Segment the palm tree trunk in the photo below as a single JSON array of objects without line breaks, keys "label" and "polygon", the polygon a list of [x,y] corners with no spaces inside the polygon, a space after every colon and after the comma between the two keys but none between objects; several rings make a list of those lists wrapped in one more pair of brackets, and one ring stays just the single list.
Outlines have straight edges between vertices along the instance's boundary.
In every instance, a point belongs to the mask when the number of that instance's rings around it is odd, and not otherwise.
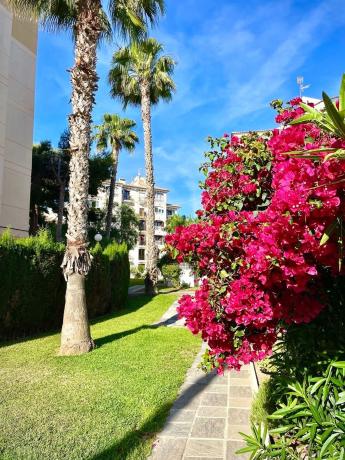
[{"label": "palm tree trunk", "polygon": [[68,217],[67,245],[62,267],[67,283],[65,307],[61,336],[60,354],[65,355],[81,354],[92,350],[94,346],[90,333],[85,295],[85,277],[91,268],[91,257],[87,248],[87,229],[89,170],[88,161],[90,146],[91,116],[98,79],[96,71],[96,50],[101,29],[100,16],[101,0],[76,0],[77,20],[75,27],[75,62],[71,71],[72,93],[71,99],[72,107],[72,113],[69,118],[71,159],[70,164],[69,196]]},{"label": "palm tree trunk", "polygon": [[146,266],[145,289],[146,294],[151,295],[155,295],[157,291],[158,272],[157,267],[157,249],[155,244],[154,231],[154,222],[155,218],[154,209],[154,198],[155,200],[154,183],[153,158],[152,151],[151,117],[150,87],[148,82],[144,81],[141,85],[141,104],[142,118],[144,133],[145,164],[146,174],[146,189],[147,207],[146,230]]},{"label": "palm tree trunk", "polygon": [[56,232],[56,240],[59,242],[63,241],[62,240],[62,234],[63,214],[64,207],[65,191],[65,183],[64,181],[60,181],[59,188],[59,197],[58,210],[58,214]]},{"label": "palm tree trunk", "polygon": [[116,147],[114,147],[112,152],[113,160],[113,164],[112,175],[110,181],[109,199],[106,220],[106,236],[108,239],[110,238],[111,226],[113,214],[114,197],[117,172],[118,164],[119,153],[119,149]]}]

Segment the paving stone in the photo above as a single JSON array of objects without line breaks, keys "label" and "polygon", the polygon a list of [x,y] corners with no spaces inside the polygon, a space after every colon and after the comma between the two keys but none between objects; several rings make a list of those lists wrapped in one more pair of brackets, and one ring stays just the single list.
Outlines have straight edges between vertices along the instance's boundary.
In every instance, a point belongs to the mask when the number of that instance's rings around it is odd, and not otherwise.
[{"label": "paving stone", "polygon": [[190,456],[193,457],[197,456],[202,457],[223,457],[223,440],[215,440],[193,439],[189,439],[186,446],[185,453],[186,457]]},{"label": "paving stone", "polygon": [[194,457],[184,457],[184,460],[224,460],[224,457],[198,457],[192,456]]},{"label": "paving stone", "polygon": [[159,435],[159,437],[168,437],[187,438],[189,434],[192,424],[192,420],[191,422],[179,423],[166,423],[162,431]]},{"label": "paving stone", "polygon": [[243,440],[242,436],[238,432],[242,432],[246,434],[250,434],[251,430],[248,424],[237,424],[239,425],[233,424],[228,424],[227,435],[227,439],[236,440]]},{"label": "paving stone", "polygon": [[204,390],[206,393],[211,393],[226,394],[228,393],[228,389],[227,385],[210,384],[209,386],[208,384]]},{"label": "paving stone", "polygon": [[249,386],[250,388],[250,379],[248,378],[230,378],[230,385],[231,387],[236,386]]},{"label": "paving stone", "polygon": [[206,393],[202,395],[201,400],[201,405],[206,406],[227,406],[227,395],[222,394]]},{"label": "paving stone", "polygon": [[237,398],[241,397],[244,398],[251,398],[252,396],[252,392],[251,387],[247,386],[231,386],[230,389],[230,397],[233,398]]},{"label": "paving stone", "polygon": [[196,410],[174,409],[172,409],[167,420],[168,424],[170,422],[191,422],[193,421],[196,414]]},{"label": "paving stone", "polygon": [[[240,372],[230,371],[218,376],[215,371],[205,375],[198,367],[207,344],[203,343],[200,351],[192,366],[187,373],[185,382],[180,389],[180,393],[171,410],[164,428],[155,444],[150,460],[246,460],[250,457],[246,455],[235,456],[235,452],[245,445],[240,435],[239,431],[249,433],[249,417],[252,394],[251,387],[251,370],[249,365],[245,366]],[[161,318],[159,327],[176,327],[178,322],[176,315],[176,303]]]},{"label": "paving stone", "polygon": [[230,371],[229,374],[230,379],[237,378],[249,378],[250,376],[250,374],[248,370],[235,371],[234,369],[234,371]]},{"label": "paving stone", "polygon": [[195,409],[196,410],[199,406],[200,401],[201,399],[201,395],[199,394],[193,396],[187,395],[189,394],[184,394],[180,396],[179,396],[177,400],[175,402],[173,406],[173,409],[187,409],[191,410]]},{"label": "paving stone", "polygon": [[217,438],[224,439],[225,419],[221,418],[201,418],[197,417],[194,422],[191,434],[191,438]]},{"label": "paving stone", "polygon": [[227,409],[226,407],[216,406],[200,406],[197,411],[197,416],[200,417],[218,417],[225,418],[227,415]]},{"label": "paving stone", "polygon": [[191,396],[195,396],[205,391],[205,385],[202,385],[198,383],[193,383],[185,382],[181,387],[179,392],[179,396],[180,394],[182,396],[187,394]]},{"label": "paving stone", "polygon": [[231,424],[248,424],[250,419],[250,409],[240,408],[231,408],[229,409],[228,418],[228,423]]},{"label": "paving stone", "polygon": [[[235,407],[235,408],[238,407],[250,408],[251,406],[251,398],[234,398],[230,397],[229,400],[229,404],[228,404],[230,408]],[[230,390],[230,396],[231,394],[231,388]]]},{"label": "paving stone", "polygon": [[226,456],[226,460],[248,460],[250,456],[250,454],[241,454],[237,455],[235,452],[240,449],[246,446],[247,445],[243,442],[239,441],[233,441],[233,440],[227,442]]},{"label": "paving stone", "polygon": [[165,438],[157,441],[154,446],[152,454],[149,458],[149,460],[182,460],[186,444],[186,439],[179,439]]},{"label": "paving stone", "polygon": [[[191,383],[189,384],[196,383],[197,383],[201,385],[207,385],[215,380],[215,376],[210,374],[196,375],[188,375],[188,372],[186,378],[186,383]],[[227,382],[223,382],[225,383],[219,383],[222,384],[227,385]]]}]

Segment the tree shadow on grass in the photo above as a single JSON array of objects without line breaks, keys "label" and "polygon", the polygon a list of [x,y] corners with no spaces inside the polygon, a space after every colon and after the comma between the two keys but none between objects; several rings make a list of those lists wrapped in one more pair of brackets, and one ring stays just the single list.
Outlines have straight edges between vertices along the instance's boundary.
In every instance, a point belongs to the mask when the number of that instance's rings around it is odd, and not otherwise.
[{"label": "tree shadow on grass", "polygon": [[150,329],[152,330],[156,329],[160,327],[167,327],[171,325],[177,321],[178,316],[177,314],[164,321],[159,322],[151,325],[145,325],[139,326],[135,328],[112,334],[94,339],[94,342],[97,348],[101,347],[104,345],[123,338],[141,331]]},{"label": "tree shadow on grass", "polygon": [[[127,304],[122,308],[107,314],[90,319],[90,325],[100,324],[106,321],[110,320],[114,318],[118,318],[129,313],[135,312],[143,307],[152,300],[152,296],[140,295],[128,299]],[[45,338],[55,334],[60,333],[61,327],[56,328],[45,331],[34,333],[27,336],[21,336],[5,339],[1,337],[0,344],[0,348],[5,347],[12,345],[30,341]]]},{"label": "tree shadow on grass", "polygon": [[174,404],[172,401],[161,406],[150,419],[143,423],[139,429],[132,431],[108,448],[89,459],[92,460],[126,460],[131,453],[141,444],[149,439],[153,442],[157,433],[161,430],[168,415],[170,409],[172,409],[169,416],[170,421],[174,421],[174,414],[176,409],[181,409],[188,408],[193,401],[205,387],[209,383],[217,376],[213,373],[211,374],[203,375],[192,384],[184,391],[180,393]]}]

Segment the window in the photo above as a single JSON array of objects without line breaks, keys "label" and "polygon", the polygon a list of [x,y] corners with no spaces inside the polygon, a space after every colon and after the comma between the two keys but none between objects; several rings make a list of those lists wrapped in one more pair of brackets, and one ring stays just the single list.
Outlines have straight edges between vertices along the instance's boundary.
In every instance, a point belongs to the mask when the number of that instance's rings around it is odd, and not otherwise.
[{"label": "window", "polygon": [[130,200],[130,191],[125,189],[123,189],[123,200]]},{"label": "window", "polygon": [[169,217],[173,215],[173,213],[174,215],[173,210],[169,209],[167,211],[167,216],[169,216]]},{"label": "window", "polygon": [[164,214],[164,209],[159,207],[155,207],[155,213],[158,214],[162,214],[160,215]]},{"label": "window", "polygon": [[156,192],[155,195],[155,200],[157,203],[161,203],[164,202],[164,194],[161,192]]},{"label": "window", "polygon": [[155,235],[155,241],[160,244],[163,244],[163,236],[159,235]]},{"label": "window", "polygon": [[155,221],[154,225],[155,227],[155,229],[163,229],[164,227],[164,222],[162,221]]},{"label": "window", "polygon": [[145,249],[139,249],[139,260],[141,261],[145,260]]},{"label": "window", "polygon": [[140,208],[139,211],[139,216],[141,217],[145,217],[145,212],[144,208]]},{"label": "window", "polygon": [[139,245],[145,245],[146,243],[145,235],[139,235]]},{"label": "window", "polygon": [[140,220],[139,223],[139,230],[145,231],[146,229],[146,224],[144,220]]}]

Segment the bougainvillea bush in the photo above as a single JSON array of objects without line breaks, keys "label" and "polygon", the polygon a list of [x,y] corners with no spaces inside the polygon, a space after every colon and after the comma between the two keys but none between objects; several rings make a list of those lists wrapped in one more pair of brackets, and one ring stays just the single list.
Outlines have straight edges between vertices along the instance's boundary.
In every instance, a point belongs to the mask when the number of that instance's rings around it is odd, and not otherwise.
[{"label": "bougainvillea bush", "polygon": [[[201,284],[193,297],[186,295],[180,300],[179,313],[194,334],[200,333],[209,346],[204,365],[208,368],[217,367],[220,373],[226,367],[239,369],[242,364],[262,359],[270,353],[279,333],[288,325],[308,323],[317,317],[327,303],[327,296],[320,278],[325,271],[335,276],[339,274],[342,251],[342,218],[345,208],[345,161],[323,161],[323,153],[313,154],[320,147],[345,147],[345,142],[325,134],[312,123],[289,126],[289,122],[303,114],[299,99],[293,99],[286,108],[280,107],[276,120],[281,126],[270,133],[251,133],[240,137],[224,135],[223,139],[210,139],[212,151],[206,154],[207,162],[201,168],[206,175],[202,195],[202,210],[198,211],[199,223],[177,228],[175,234],[167,236],[166,243],[178,261],[187,261],[196,268]],[[305,150],[305,156],[286,155],[286,152]],[[329,228],[336,228],[330,238],[324,236],[330,234]]]}]

